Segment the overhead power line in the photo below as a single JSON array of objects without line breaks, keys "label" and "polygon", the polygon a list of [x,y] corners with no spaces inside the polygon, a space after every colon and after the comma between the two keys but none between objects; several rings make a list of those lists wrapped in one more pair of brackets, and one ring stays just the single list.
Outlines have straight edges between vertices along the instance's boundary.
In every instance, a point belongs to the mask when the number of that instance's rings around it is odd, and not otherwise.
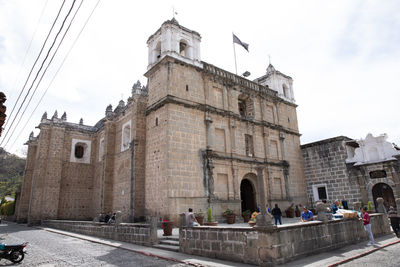
[{"label": "overhead power line", "polygon": [[48,50],[48,51],[39,69],[36,73],[35,77],[30,86],[23,100],[18,109],[17,113],[14,117],[10,126],[9,126],[7,131],[3,139],[0,144],[0,146],[2,145],[10,130],[14,124],[15,121],[18,116],[18,115],[30,92],[35,82],[39,75],[39,74],[43,67],[50,53],[53,48],[56,41],[57,41],[58,37],[64,26],[66,20],[69,16],[71,12],[76,1],[77,0],[74,0],[67,14],[64,19],[62,24],[53,41],[53,42]]},{"label": "overhead power line", "polygon": [[30,42],[24,56],[20,67],[17,75],[16,76],[16,77],[9,95],[8,98],[11,99],[16,86],[17,81],[18,81],[23,67],[25,63],[25,61],[29,52],[33,41],[35,36],[40,22],[42,18],[48,2],[48,0],[46,0],[46,1],[43,7],[33,34],[32,35]]},{"label": "overhead power line", "polygon": [[93,8],[91,12],[80,31],[74,41],[63,60],[60,65],[49,84],[46,89],[43,93],[40,99],[32,112],[31,112],[29,117],[25,124],[19,133],[17,137],[11,146],[10,149],[11,150],[21,135],[23,131],[24,130],[31,119],[33,115],[37,109],[51,86],[57,75],[63,66],[65,62],[81,35],[88,23],[93,14],[100,2],[100,0],[98,0],[96,4]]},{"label": "overhead power line", "polygon": [[22,94],[25,89],[26,84],[27,84],[30,77],[33,71],[35,66],[41,55],[49,37],[56,23],[64,5],[66,0],[64,0],[53,23],[47,36],[35,61],[30,71],[23,87],[16,101],[15,102],[11,112],[8,117],[9,117],[9,119],[4,126],[5,127],[6,127],[8,122],[12,116],[13,114],[13,112]]},{"label": "overhead power line", "polygon": [[[17,123],[7,141],[4,145],[3,147],[5,148],[19,125],[26,111],[30,104],[32,99],[36,92],[42,80],[58,51],[72,24],[83,2],[83,0],[82,0],[79,5],[74,14],[72,18],[57,47],[46,67],[41,76],[31,96],[20,117]],[[20,135],[21,134],[17,135],[20,136]]]}]

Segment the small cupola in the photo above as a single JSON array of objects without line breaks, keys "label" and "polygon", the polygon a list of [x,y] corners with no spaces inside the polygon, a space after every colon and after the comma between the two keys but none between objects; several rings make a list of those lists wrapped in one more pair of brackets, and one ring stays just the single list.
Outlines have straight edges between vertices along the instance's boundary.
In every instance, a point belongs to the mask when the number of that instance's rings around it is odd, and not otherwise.
[{"label": "small cupola", "polygon": [[149,70],[163,58],[168,55],[190,64],[200,67],[202,67],[200,56],[200,47],[201,37],[199,33],[188,29],[180,25],[174,17],[173,19],[165,21],[161,26],[154,34],[150,36],[147,42],[148,48],[148,65],[147,69]]},{"label": "small cupola", "polygon": [[272,64],[269,64],[269,65],[266,70],[266,74],[263,76],[254,81],[262,85],[267,86],[271,89],[277,91],[279,96],[287,101],[294,103],[295,101],[293,91],[293,80],[291,77],[284,74],[279,71],[276,70]]}]

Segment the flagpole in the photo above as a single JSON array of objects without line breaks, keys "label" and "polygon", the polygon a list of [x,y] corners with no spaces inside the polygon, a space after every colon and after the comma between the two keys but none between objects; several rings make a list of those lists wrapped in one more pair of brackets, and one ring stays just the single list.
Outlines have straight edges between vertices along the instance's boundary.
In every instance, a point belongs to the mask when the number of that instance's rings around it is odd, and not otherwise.
[{"label": "flagpole", "polygon": [[234,58],[235,60],[235,66],[236,76],[237,74],[237,65],[236,58],[235,45],[233,41]]}]

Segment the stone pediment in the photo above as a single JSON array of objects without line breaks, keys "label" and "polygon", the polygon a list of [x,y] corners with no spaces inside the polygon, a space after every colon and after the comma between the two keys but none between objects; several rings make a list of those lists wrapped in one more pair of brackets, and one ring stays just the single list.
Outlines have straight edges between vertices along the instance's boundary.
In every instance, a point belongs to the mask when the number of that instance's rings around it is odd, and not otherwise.
[{"label": "stone pediment", "polygon": [[365,139],[356,140],[348,141],[346,145],[347,152],[347,156],[346,163],[353,163],[356,165],[386,161],[391,160],[396,160],[395,156],[400,155],[400,151],[395,148],[392,143],[388,142],[387,139],[388,135],[384,134],[375,137],[369,133]]}]

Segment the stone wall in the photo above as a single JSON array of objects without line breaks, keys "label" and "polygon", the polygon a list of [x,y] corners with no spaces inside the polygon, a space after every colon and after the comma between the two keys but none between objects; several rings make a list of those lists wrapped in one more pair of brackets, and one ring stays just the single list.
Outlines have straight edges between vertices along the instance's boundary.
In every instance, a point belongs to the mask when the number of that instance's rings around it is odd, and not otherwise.
[{"label": "stone wall", "polygon": [[[184,253],[253,264],[268,265],[282,264],[305,256],[311,254],[328,251],[369,239],[368,238],[362,224],[358,219],[349,219],[347,220],[330,221],[326,224],[318,221],[307,223],[294,225],[290,225],[269,230],[245,227],[241,228],[207,227],[180,228],[180,251]],[[372,214],[371,218],[372,230],[375,237],[391,233],[387,216],[383,214]]]},{"label": "stone wall", "polygon": [[305,174],[307,186],[307,193],[312,203],[316,202],[318,199],[314,199],[313,187],[318,185],[325,186],[327,191],[327,199],[328,203],[335,201],[336,199],[343,200],[347,200],[350,205],[354,202],[361,200],[360,187],[355,177],[349,175],[346,164],[347,153],[345,146],[345,141],[350,140],[349,138],[342,136],[300,146],[301,147],[304,161]]},{"label": "stone wall", "polygon": [[[15,211],[16,217],[17,222],[26,223],[28,219],[28,215],[30,200],[32,186],[32,182],[34,170],[36,154],[37,152],[37,145],[29,145],[28,148],[27,161],[25,167],[24,176],[23,180],[21,184],[21,191],[20,198],[16,202],[16,207]],[[30,144],[30,142],[27,143]]]},{"label": "stone wall", "polygon": [[157,231],[155,227],[151,228],[151,224],[133,224],[129,223],[113,224],[100,223],[96,222],[80,221],[52,220],[46,220],[42,222],[42,226],[86,235],[109,239],[126,242],[143,245],[154,245],[157,241]]}]

